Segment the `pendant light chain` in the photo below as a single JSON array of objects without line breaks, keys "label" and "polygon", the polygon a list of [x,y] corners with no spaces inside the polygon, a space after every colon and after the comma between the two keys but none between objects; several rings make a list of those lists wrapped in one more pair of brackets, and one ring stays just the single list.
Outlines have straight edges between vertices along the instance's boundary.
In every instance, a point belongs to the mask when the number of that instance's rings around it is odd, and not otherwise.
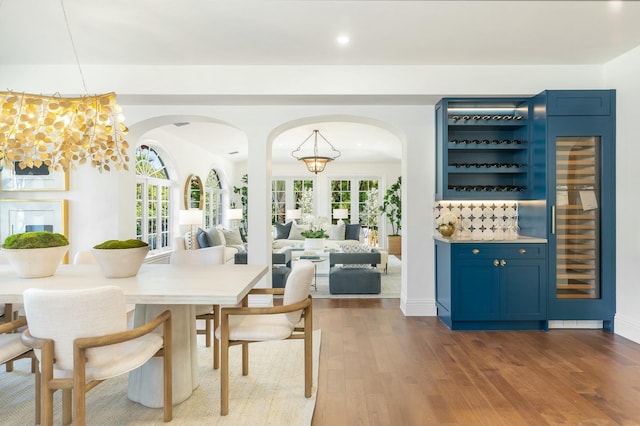
[{"label": "pendant light chain", "polygon": [[85,95],[89,93],[88,92],[84,76],[79,59],[77,51],[75,44],[69,24],[66,12],[64,5],[64,0],[60,0],[60,2],[65,22],[66,27],[69,37],[75,58],[78,68],[82,83]]}]

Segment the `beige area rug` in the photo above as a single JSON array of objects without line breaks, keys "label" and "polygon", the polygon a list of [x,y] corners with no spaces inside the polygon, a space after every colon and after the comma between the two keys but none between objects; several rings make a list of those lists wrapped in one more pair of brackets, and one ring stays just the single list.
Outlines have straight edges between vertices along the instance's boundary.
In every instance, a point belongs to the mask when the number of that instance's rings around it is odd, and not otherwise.
[{"label": "beige area rug", "polygon": [[[304,398],[304,364],[302,339],[250,344],[249,376],[243,377],[241,373],[241,347],[230,347],[230,389],[229,414],[221,418],[219,396],[220,392],[219,371],[211,368],[211,349],[199,344],[198,357],[200,368],[200,385],[186,401],[174,407],[172,426],[187,425],[252,425],[310,425],[316,402],[321,332],[317,329],[313,335],[313,364],[314,380],[312,398]],[[163,425],[163,411],[142,406],[127,399],[127,374],[104,382],[89,392],[87,398],[87,421],[89,425]],[[30,373],[30,361],[19,360],[12,373],[0,372],[0,425],[23,425],[34,424],[34,376]],[[55,399],[54,424],[61,424],[60,390]]]},{"label": "beige area rug", "polygon": [[329,277],[321,275],[317,276],[317,290],[312,286],[311,293],[314,298],[400,298],[402,264],[400,259],[393,255],[389,255],[388,262],[388,268],[387,275],[382,271],[381,280],[381,294],[340,294],[332,295],[329,290]]}]

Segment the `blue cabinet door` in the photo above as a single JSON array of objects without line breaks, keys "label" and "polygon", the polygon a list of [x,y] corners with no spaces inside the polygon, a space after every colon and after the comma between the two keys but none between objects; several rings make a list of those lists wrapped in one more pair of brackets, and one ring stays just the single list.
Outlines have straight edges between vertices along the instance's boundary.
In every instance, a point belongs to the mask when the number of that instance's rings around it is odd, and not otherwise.
[{"label": "blue cabinet door", "polygon": [[546,278],[547,272],[546,259],[535,260],[511,258],[505,259],[505,263],[501,268],[501,318],[505,320],[546,320]]},{"label": "blue cabinet door", "polygon": [[499,305],[499,268],[494,266],[491,259],[481,258],[475,259],[454,260],[452,275],[452,310],[453,318],[457,321],[480,321],[497,320],[500,314]]}]

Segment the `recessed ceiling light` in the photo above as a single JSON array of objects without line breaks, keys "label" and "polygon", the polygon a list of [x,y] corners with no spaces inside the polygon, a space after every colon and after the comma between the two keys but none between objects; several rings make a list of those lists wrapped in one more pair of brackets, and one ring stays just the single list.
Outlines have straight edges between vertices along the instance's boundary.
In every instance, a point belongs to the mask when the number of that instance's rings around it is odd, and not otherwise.
[{"label": "recessed ceiling light", "polygon": [[343,45],[347,45],[350,41],[350,37],[347,35],[341,35],[337,37],[337,40],[338,44]]}]

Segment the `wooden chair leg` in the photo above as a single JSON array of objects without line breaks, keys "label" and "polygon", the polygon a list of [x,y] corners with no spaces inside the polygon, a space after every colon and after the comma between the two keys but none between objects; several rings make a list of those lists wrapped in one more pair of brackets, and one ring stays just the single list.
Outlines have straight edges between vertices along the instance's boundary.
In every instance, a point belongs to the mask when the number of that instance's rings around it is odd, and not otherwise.
[{"label": "wooden chair leg", "polygon": [[243,342],[242,345],[242,375],[246,377],[249,373],[249,345],[247,342]]},{"label": "wooden chair leg", "polygon": [[[86,353],[85,349],[80,348],[74,344],[74,364],[73,387],[73,421],[76,426],[84,426],[86,423]],[[66,390],[63,390],[63,398],[65,394]]]},{"label": "wooden chair leg", "polygon": [[220,319],[220,305],[214,305],[213,333],[213,370],[218,369],[220,365],[220,344],[219,340],[215,337],[215,330],[217,330],[220,324],[219,317]]},{"label": "wooden chair leg", "polygon": [[206,347],[211,347],[211,339],[212,329],[211,331],[212,325],[212,320],[206,318],[205,323],[205,343]]},{"label": "wooden chair leg", "polygon": [[[41,375],[39,365],[36,364],[35,379],[35,424],[37,425],[41,424]],[[34,358],[35,360],[35,355]]]},{"label": "wooden chair leg", "polygon": [[66,426],[72,423],[72,389],[62,389],[62,424]]},{"label": "wooden chair leg", "polygon": [[[41,354],[40,396],[40,406],[41,424],[44,426],[53,426],[53,398],[54,390],[49,388],[49,383],[53,378],[53,342],[49,342],[43,346]],[[36,398],[38,398],[38,394],[36,392]]]},{"label": "wooden chair leg", "polygon": [[312,394],[313,376],[313,335],[312,312],[311,304],[307,309],[304,316],[305,332],[304,345],[305,367],[305,397],[309,398]]},{"label": "wooden chair leg", "polygon": [[221,350],[220,357],[221,355],[220,376],[221,377],[220,384],[221,388],[220,397],[220,412],[222,416],[227,415],[229,410],[229,358],[229,336],[228,323],[223,325],[221,332]]}]

